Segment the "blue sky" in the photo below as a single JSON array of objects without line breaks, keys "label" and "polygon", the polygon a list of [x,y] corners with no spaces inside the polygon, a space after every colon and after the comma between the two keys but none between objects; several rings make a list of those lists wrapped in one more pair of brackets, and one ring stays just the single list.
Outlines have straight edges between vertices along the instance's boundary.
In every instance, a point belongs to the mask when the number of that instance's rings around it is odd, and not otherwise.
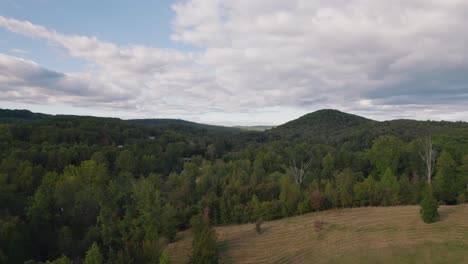
[{"label": "blue sky", "polygon": [[[184,50],[194,49],[192,47],[174,42],[170,40],[171,30],[171,21],[174,15],[170,7],[172,0],[144,1],[119,1],[103,0],[97,1],[87,0],[73,1],[51,0],[7,0],[0,2],[0,15],[28,21],[50,28],[62,33],[89,36],[96,36],[101,39],[123,45],[139,44],[166,48],[173,47]],[[12,52],[15,48],[29,52],[24,57],[37,61],[50,68],[71,71],[81,70],[85,65],[83,61],[77,60],[70,60],[57,49],[52,48],[42,41],[28,38],[0,29],[0,50]]]},{"label": "blue sky", "polygon": [[111,1],[5,0],[0,2],[0,108],[24,108],[39,112],[112,116],[124,118],[181,118],[199,122],[229,125],[277,125],[321,108],[333,108],[380,120],[402,118],[460,120],[468,120],[468,73],[468,36],[463,35],[467,22],[468,3],[464,1],[373,0],[325,1],[239,0],[235,1],[209,0]]}]

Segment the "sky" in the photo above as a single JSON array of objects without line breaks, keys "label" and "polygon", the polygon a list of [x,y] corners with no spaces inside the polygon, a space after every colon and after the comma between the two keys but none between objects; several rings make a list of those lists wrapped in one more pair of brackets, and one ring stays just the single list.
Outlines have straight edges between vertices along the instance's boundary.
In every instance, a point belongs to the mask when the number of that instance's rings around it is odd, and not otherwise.
[{"label": "sky", "polygon": [[143,0],[139,1],[103,0],[98,1],[26,0],[0,0],[0,108],[25,109],[44,113],[89,115],[128,118],[178,118],[204,123],[226,125],[279,125],[307,113],[326,108],[332,108],[378,120],[407,118],[425,120],[468,120],[468,1],[464,0],[237,0]]}]

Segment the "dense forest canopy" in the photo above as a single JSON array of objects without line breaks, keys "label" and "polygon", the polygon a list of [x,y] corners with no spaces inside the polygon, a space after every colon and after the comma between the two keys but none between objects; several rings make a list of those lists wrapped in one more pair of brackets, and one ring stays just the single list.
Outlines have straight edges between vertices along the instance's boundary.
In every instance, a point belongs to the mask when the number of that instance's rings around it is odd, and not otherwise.
[{"label": "dense forest canopy", "polygon": [[[209,207],[209,222],[215,225],[254,222],[259,219],[270,220],[314,211],[345,207],[402,205],[419,203],[427,185],[427,178],[431,176],[431,184],[438,202],[445,204],[462,203],[467,198],[468,170],[468,124],[464,122],[447,122],[400,120],[380,122],[333,110],[321,110],[263,132],[199,124],[181,120],[154,119],[141,120],[36,114],[28,111],[0,110],[0,263],[72,263],[158,263],[165,246],[175,238],[176,232],[190,227],[191,220]],[[423,155],[425,144],[429,139],[436,154],[433,174],[427,175]]]}]

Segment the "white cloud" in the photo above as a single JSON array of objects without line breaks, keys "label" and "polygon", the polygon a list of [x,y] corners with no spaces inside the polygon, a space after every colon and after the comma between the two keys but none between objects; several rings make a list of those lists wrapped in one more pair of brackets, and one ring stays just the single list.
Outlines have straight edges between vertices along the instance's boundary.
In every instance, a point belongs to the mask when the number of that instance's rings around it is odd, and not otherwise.
[{"label": "white cloud", "polygon": [[[312,111],[324,107],[341,109],[381,119],[405,117],[420,118],[468,119],[464,98],[468,98],[468,42],[468,35],[463,33],[468,22],[468,1],[411,0],[380,1],[374,0],[335,0],[319,1],[297,0],[240,0],[232,1],[210,0],[189,0],[174,4],[173,40],[200,47],[199,51],[191,53],[143,46],[121,46],[92,37],[65,35],[29,22],[0,17],[0,26],[17,33],[45,40],[66,50],[72,57],[86,60],[97,70],[74,73],[64,73],[52,86],[40,82],[20,71],[15,71],[8,77],[0,73],[0,81],[11,80],[11,75],[28,84],[22,93],[43,90],[42,99],[61,101],[67,100],[76,107],[83,104],[99,107],[120,107],[142,113],[205,119],[211,122],[225,122],[224,117],[236,116],[245,121],[250,115],[265,116],[265,122],[277,124],[288,120],[283,113],[279,120],[270,114],[271,109],[293,113]],[[10,97],[19,99],[19,95],[10,92]],[[12,62],[19,58],[8,57]]]},{"label": "white cloud", "polygon": [[27,51],[22,49],[14,48],[15,49],[11,49],[10,52],[15,53],[22,54],[26,54],[29,52]]}]

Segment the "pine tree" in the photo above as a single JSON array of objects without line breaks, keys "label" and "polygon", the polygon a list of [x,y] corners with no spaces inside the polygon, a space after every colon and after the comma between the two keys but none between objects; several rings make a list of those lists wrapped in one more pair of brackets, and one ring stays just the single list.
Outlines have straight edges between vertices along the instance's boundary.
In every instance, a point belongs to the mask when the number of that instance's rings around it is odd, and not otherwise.
[{"label": "pine tree", "polygon": [[425,223],[432,223],[436,222],[439,218],[438,207],[438,205],[433,195],[432,190],[429,190],[425,195],[421,203],[421,207],[420,212],[422,219]]},{"label": "pine tree", "polygon": [[398,202],[399,198],[398,196],[399,188],[397,179],[390,168],[387,168],[381,180],[381,186],[383,191],[384,197],[383,202],[382,202],[384,206],[392,205],[396,205]]},{"label": "pine tree", "polygon": [[83,263],[86,264],[102,264],[103,262],[103,258],[101,254],[100,250],[96,242],[94,242],[87,252],[86,255],[85,259]]}]

